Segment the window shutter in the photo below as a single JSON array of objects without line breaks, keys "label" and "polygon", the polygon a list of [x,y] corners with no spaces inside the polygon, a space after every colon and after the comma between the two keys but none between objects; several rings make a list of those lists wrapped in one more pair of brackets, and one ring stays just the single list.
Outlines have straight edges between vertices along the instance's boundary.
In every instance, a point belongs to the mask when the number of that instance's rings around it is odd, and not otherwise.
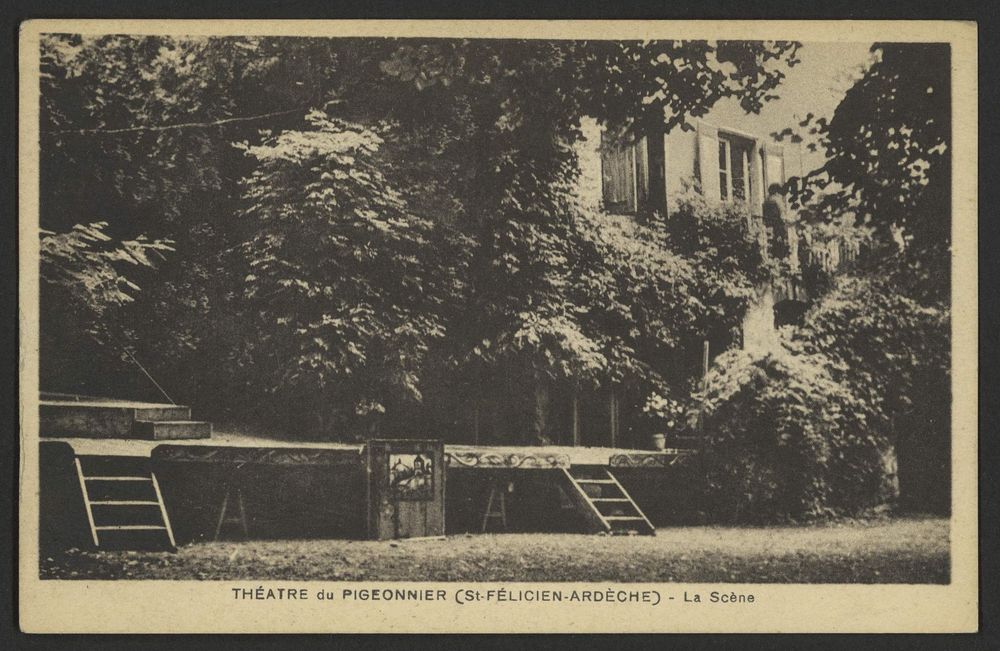
[{"label": "window shutter", "polygon": [[637,211],[641,208],[647,208],[649,201],[649,187],[650,189],[648,162],[648,152],[647,139],[643,137],[632,146],[635,169],[635,202],[631,209]]},{"label": "window shutter", "polygon": [[779,146],[771,145],[765,146],[765,181],[767,188],[765,188],[765,196],[770,185],[775,183],[782,184],[786,181],[786,176],[784,158],[784,148]]},{"label": "window shutter", "polygon": [[698,173],[702,191],[708,202],[713,203],[720,202],[719,163],[719,145],[717,129],[699,122],[697,129],[697,141]]},{"label": "window shutter", "polygon": [[750,164],[751,212],[755,215],[761,215],[763,211],[763,202],[766,195],[766,188],[764,185],[764,177],[762,148],[755,142],[750,154]]},{"label": "window shutter", "polygon": [[634,151],[634,147],[627,145],[621,145],[613,140],[606,132],[602,132],[602,144],[601,149],[603,197],[606,208],[613,211],[634,211],[636,204],[636,185]]}]

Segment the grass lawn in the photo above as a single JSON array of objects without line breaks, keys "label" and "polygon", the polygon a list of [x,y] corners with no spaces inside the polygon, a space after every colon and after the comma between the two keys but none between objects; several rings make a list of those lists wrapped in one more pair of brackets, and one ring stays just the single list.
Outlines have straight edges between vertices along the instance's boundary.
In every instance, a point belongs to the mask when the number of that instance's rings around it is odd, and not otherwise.
[{"label": "grass lawn", "polygon": [[212,579],[499,581],[743,582],[848,583],[947,583],[949,579],[949,520],[917,517],[818,525],[744,528],[708,526],[661,528],[655,537],[614,537],[577,534],[524,534],[451,536],[444,540],[385,542],[337,540],[293,540],[199,543],[182,547],[177,553],[121,551],[92,552],[75,550],[41,559],[42,578],[79,579]]}]

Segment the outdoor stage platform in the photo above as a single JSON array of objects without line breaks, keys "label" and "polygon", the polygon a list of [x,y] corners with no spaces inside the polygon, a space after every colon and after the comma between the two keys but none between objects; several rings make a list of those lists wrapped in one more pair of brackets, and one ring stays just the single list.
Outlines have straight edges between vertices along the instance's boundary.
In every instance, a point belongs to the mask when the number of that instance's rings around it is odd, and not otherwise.
[{"label": "outdoor stage platform", "polygon": [[[365,445],[330,442],[302,441],[263,437],[215,430],[210,438],[167,442],[152,440],[75,437],[46,437],[44,441],[58,441],[68,444],[77,455],[96,456],[150,457],[207,461],[229,459],[235,460],[270,459],[272,463],[280,463],[283,456],[290,461],[323,456],[323,451],[361,455]],[[597,447],[550,446],[502,446],[445,444],[445,460],[448,467],[472,469],[558,469],[576,466],[639,467],[668,467],[694,451],[687,449],[670,448],[660,451]]]},{"label": "outdoor stage platform", "polygon": [[[668,522],[694,502],[685,495],[694,449],[642,450],[604,447],[477,445],[443,443],[438,440],[381,439],[355,443],[326,442],[247,434],[191,420],[190,410],[185,406],[90,398],[76,400],[48,398],[40,402],[43,519],[48,538],[61,547],[162,544],[173,549],[178,543],[218,539],[235,531],[242,538],[257,536],[320,537],[417,537],[444,533],[560,530],[653,535],[658,522]],[[433,472],[432,493],[417,499],[380,486],[393,484],[397,465],[404,464],[402,473],[414,470],[419,450],[421,477]]]},{"label": "outdoor stage platform", "polygon": [[[191,420],[191,408],[182,405],[60,394],[43,394],[39,404],[41,440],[66,442],[78,456],[137,457],[183,460],[262,462],[280,463],[283,458],[292,461],[363,453],[364,444],[293,440],[286,437],[254,435],[223,430],[214,432],[211,423]],[[446,443],[444,451],[446,467],[477,469],[566,469],[576,466],[641,467],[666,467],[693,452],[687,449],[643,450],[607,447],[476,445]]]},{"label": "outdoor stage platform", "polygon": [[[78,456],[163,457],[181,460],[263,459],[278,460],[362,453],[365,444],[294,440],[284,437],[214,430],[210,423],[192,420],[190,407],[181,405],[51,393],[42,395],[39,404],[41,440],[65,442]],[[692,453],[689,449],[642,450],[611,447],[475,445],[445,443],[445,462],[448,467],[476,469],[502,468],[515,469],[560,469],[584,465],[618,467],[665,467]]]}]

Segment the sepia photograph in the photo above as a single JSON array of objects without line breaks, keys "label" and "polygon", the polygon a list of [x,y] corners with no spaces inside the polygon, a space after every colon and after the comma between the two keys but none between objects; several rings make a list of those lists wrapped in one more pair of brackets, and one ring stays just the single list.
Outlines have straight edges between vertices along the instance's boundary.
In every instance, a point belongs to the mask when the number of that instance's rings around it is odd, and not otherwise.
[{"label": "sepia photograph", "polygon": [[[626,602],[619,584],[669,602],[753,603],[759,584],[950,586],[954,578],[953,273],[954,49],[951,37],[907,41],[862,30],[856,39],[687,37],[682,29],[637,38],[489,35],[342,35],[74,29],[37,28],[33,65],[37,224],[20,235],[37,249],[37,385],[22,409],[37,417],[37,438],[24,439],[37,476],[35,577],[41,585],[217,581],[220,600],[283,599],[318,580],[343,600],[405,602],[428,581],[455,587],[445,598],[458,604],[480,582],[503,586],[511,600],[570,602],[584,583],[593,601]],[[282,597],[255,590],[280,581]]]}]

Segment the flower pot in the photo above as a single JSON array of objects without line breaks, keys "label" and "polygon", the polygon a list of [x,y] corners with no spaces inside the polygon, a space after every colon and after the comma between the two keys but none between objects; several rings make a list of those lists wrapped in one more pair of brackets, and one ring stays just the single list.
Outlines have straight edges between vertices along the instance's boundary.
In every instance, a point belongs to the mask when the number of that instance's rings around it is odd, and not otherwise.
[{"label": "flower pot", "polygon": [[666,435],[663,433],[655,433],[651,435],[651,440],[652,446],[654,450],[663,451],[666,447]]}]

